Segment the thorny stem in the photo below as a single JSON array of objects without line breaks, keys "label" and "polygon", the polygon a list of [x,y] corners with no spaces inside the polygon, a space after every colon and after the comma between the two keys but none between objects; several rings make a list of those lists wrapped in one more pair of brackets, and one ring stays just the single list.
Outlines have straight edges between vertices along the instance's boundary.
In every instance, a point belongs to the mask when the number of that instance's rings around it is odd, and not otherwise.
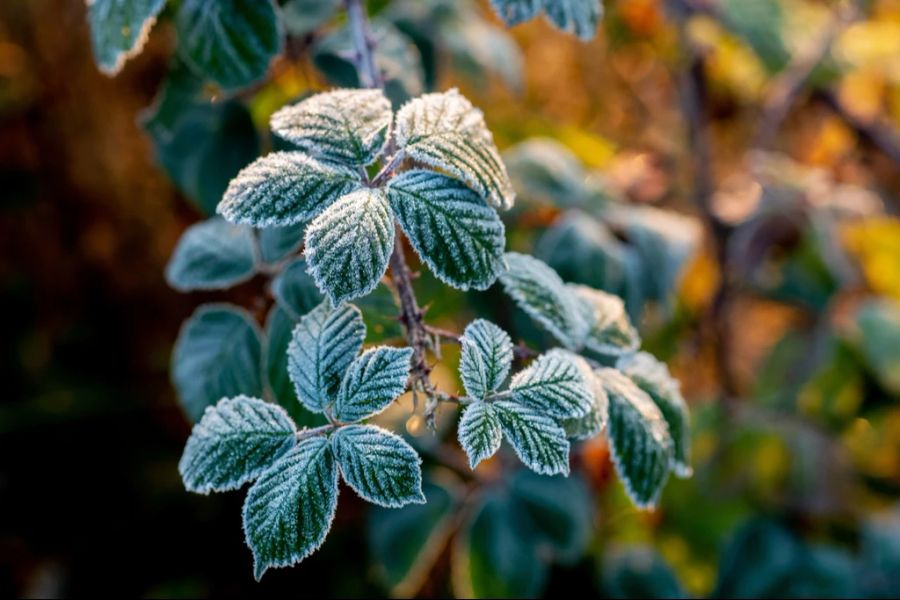
[{"label": "thorny stem", "polygon": [[370,30],[363,0],[345,0],[345,4],[348,15],[349,26],[356,52],[356,63],[361,85],[367,88],[379,88],[383,86],[383,80],[375,62],[374,52],[375,42]]}]

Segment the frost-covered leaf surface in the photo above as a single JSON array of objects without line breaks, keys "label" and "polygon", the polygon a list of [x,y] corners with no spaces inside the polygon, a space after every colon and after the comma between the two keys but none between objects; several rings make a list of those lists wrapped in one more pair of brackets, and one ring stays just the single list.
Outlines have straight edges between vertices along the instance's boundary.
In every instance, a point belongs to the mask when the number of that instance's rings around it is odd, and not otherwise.
[{"label": "frost-covered leaf surface", "polygon": [[92,48],[97,66],[106,74],[113,75],[119,72],[126,61],[141,51],[157,16],[165,4],[165,0],[87,0],[88,19],[90,26]]},{"label": "frost-covered leaf surface", "polygon": [[383,507],[398,508],[411,503],[425,503],[425,497],[422,491],[421,459],[412,447],[399,436],[372,425],[351,425],[340,428],[331,438],[334,453],[344,479],[363,499]]},{"label": "frost-covered leaf surface", "polygon": [[603,8],[600,0],[491,0],[492,5],[497,13],[507,25],[512,26],[531,19],[535,17],[541,9],[545,11],[547,18],[558,28],[566,32],[576,35],[583,40],[588,40],[594,37],[598,23],[603,13]]},{"label": "frost-covered leaf surface", "polygon": [[170,286],[180,291],[224,289],[251,278],[255,270],[254,247],[255,241],[251,230],[244,226],[236,226],[218,218],[213,218],[189,227],[181,237],[165,270],[166,279]]},{"label": "frost-covered leaf surface", "polygon": [[626,311],[623,300],[615,295],[583,286],[569,284],[568,287],[579,302],[583,320],[589,324],[589,330],[583,341],[583,349],[590,354],[601,357],[618,356],[636,351],[640,345],[640,336],[632,324]]},{"label": "frost-covered leaf surface", "polygon": [[254,572],[258,581],[268,568],[291,566],[300,561],[320,547],[329,531],[336,510],[338,495],[338,471],[329,441],[323,437],[312,437],[300,442],[263,474],[249,490],[243,508],[243,523],[246,541],[254,556]]},{"label": "frost-covered leaf surface", "polygon": [[404,392],[410,367],[410,361],[413,350],[409,348],[376,347],[368,350],[353,361],[341,382],[334,408],[334,417],[343,422],[353,422],[373,416],[379,413]]},{"label": "frost-covered leaf surface", "polygon": [[183,0],[176,17],[176,26],[179,52],[192,68],[226,89],[240,88],[261,79],[267,72],[270,61],[281,50],[281,29],[276,8],[272,0]]},{"label": "frost-covered leaf surface", "polygon": [[278,404],[285,409],[298,427],[305,426],[312,427],[325,424],[326,420],[324,415],[309,411],[299,400],[288,372],[288,348],[294,327],[298,323],[288,313],[276,304],[270,309],[265,325],[264,359],[268,389]]},{"label": "frost-covered leaf surface", "polygon": [[507,25],[512,26],[524,22],[533,18],[538,14],[542,6],[542,0],[491,0],[491,4],[498,15]]},{"label": "frost-covered leaf surface", "polygon": [[504,435],[522,462],[530,469],[540,474],[551,475],[569,473],[569,444],[564,430],[550,417],[518,403],[507,401],[499,401],[492,404],[498,415]]},{"label": "frost-covered leaf surface", "polygon": [[320,289],[336,304],[366,295],[376,287],[386,270],[394,243],[395,229],[392,213],[386,195],[379,189],[364,189],[344,196],[313,221],[306,232],[306,255],[310,272]]},{"label": "frost-covered leaf surface", "polygon": [[500,275],[500,280],[506,292],[520,308],[557,338],[569,350],[578,350],[583,342],[589,326],[585,319],[586,310],[584,306],[571,292],[555,271],[541,261],[530,256],[518,253],[511,252],[504,254],[509,269]]},{"label": "frost-covered leaf surface", "polygon": [[483,398],[495,391],[506,381],[513,359],[513,346],[509,335],[495,324],[483,319],[478,319],[469,324],[465,329],[461,341],[460,375],[467,394],[474,398]]},{"label": "frost-covered leaf surface", "polygon": [[399,148],[412,158],[420,162],[445,171],[465,182],[489,203],[499,208],[508,209],[514,204],[515,195],[505,167],[494,144],[493,138],[485,123],[483,114],[456,90],[452,89],[448,92],[427,94],[412,100],[403,106],[397,114],[396,125],[396,138]]},{"label": "frost-covered leaf surface", "polygon": [[288,264],[272,281],[272,293],[276,301],[293,319],[298,320],[322,302],[323,298],[314,281],[308,273],[306,262],[302,259],[296,259]]},{"label": "frost-covered leaf surface", "polygon": [[560,419],[578,418],[587,415],[593,407],[593,398],[584,375],[578,364],[579,357],[566,351],[556,349],[539,356],[530,367],[513,377],[510,388],[516,401],[534,408],[537,412]]},{"label": "frost-covered leaf surface", "polygon": [[276,112],[271,119],[272,131],[307,154],[325,162],[334,163],[355,167],[364,166],[373,162],[384,146],[393,116],[390,103],[381,90],[371,89],[352,90],[341,89],[315,95],[294,105],[288,106]]},{"label": "frost-covered leaf surface", "polygon": [[305,230],[305,223],[299,222],[292,225],[277,227],[266,227],[259,230],[258,239],[261,259],[267,263],[274,263],[297,251],[302,244]]},{"label": "frost-covered leaf surface", "polygon": [[499,418],[496,409],[488,402],[476,401],[465,409],[458,425],[458,438],[461,446],[467,454],[471,468],[475,469],[480,462],[494,455],[500,447],[502,439],[502,431]]},{"label": "frost-covered leaf surface", "polygon": [[404,173],[392,180],[387,188],[387,193],[396,216],[417,253],[439,279],[458,289],[485,289],[493,283],[503,268],[503,252],[505,244],[504,226],[498,215],[478,194],[458,180],[428,170],[412,170]]},{"label": "frost-covered leaf surface", "polygon": [[563,419],[561,423],[570,439],[582,441],[596,437],[606,428],[608,420],[608,395],[602,383],[585,360],[579,357],[576,361],[581,371],[592,398],[590,411],[585,415],[579,418]]},{"label": "frost-covered leaf surface", "polygon": [[284,409],[274,404],[245,396],[220,400],[214,407],[207,407],[201,420],[195,425],[186,445],[178,467],[185,486],[189,491],[200,493],[233,490],[256,478],[294,445],[296,428]]},{"label": "frost-covered leaf surface", "polygon": [[172,377],[183,408],[192,421],[199,420],[207,406],[212,406],[222,398],[242,395],[261,397],[263,392],[261,358],[261,344],[258,328],[250,315],[241,309],[228,305],[215,304],[201,306],[183,325],[173,350],[172,365]]},{"label": "frost-covered leaf surface", "polygon": [[324,302],[302,317],[293,331],[291,341],[288,347],[288,373],[294,385],[297,396],[306,408],[314,412],[322,412],[327,405],[331,403],[344,375],[361,348],[365,337],[366,331],[360,311],[352,305],[343,305],[333,310],[328,302]]},{"label": "frost-covered leaf surface", "polygon": [[217,209],[228,221],[260,227],[286,226],[310,220],[341,197],[360,186],[359,175],[348,168],[325,164],[315,160],[300,152],[275,152],[258,159],[238,173],[230,183]]},{"label": "frost-covered leaf surface", "polygon": [[672,440],[662,414],[650,397],[625,375],[615,369],[601,368],[595,372],[606,388],[609,398],[609,416],[608,433],[613,461],[628,494],[638,507],[649,507],[655,505],[669,474],[672,452]]},{"label": "frost-covered leaf surface", "polygon": [[683,477],[691,475],[690,456],[690,425],[688,409],[680,390],[679,383],[671,375],[666,365],[647,352],[640,352],[620,357],[616,366],[629,377],[652,398],[664,417],[673,443],[673,469],[676,474]]}]

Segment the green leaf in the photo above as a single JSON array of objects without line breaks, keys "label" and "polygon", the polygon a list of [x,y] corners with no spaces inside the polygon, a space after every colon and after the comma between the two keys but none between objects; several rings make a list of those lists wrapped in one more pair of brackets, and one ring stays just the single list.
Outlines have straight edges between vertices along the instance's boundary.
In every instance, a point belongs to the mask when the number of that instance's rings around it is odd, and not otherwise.
[{"label": "green leaf", "polygon": [[779,523],[763,518],[755,518],[740,526],[722,551],[719,563],[718,580],[712,596],[719,598],[748,598],[781,597],[787,586],[792,573],[798,566],[798,556],[801,550],[799,541]]},{"label": "green leaf", "polygon": [[485,88],[498,77],[508,87],[517,92],[521,91],[524,60],[520,49],[513,38],[504,30],[481,18],[479,12],[463,5],[458,17],[442,24],[439,30],[441,47],[452,58],[453,70],[473,81],[478,87]]},{"label": "green leaf", "polygon": [[549,554],[559,561],[570,564],[578,560],[586,550],[594,530],[593,521],[594,513],[593,500],[585,482],[579,475],[547,477],[524,469],[516,472],[510,480],[510,491],[517,508],[521,511],[537,538],[536,542],[542,546],[548,546]]},{"label": "green leaf", "polygon": [[498,16],[509,26],[513,26],[532,19],[536,17],[542,7],[543,0],[491,0],[491,4]]},{"label": "green leaf", "polygon": [[281,28],[275,6],[271,0],[183,0],[176,17],[179,53],[193,69],[228,90],[246,86],[260,79],[266,74],[270,61],[281,51]]},{"label": "green leaf", "polygon": [[204,83],[176,54],[170,60],[164,79],[151,105],[142,110],[139,114],[138,121],[155,140],[161,139],[170,140],[180,120],[192,109],[207,104],[202,95]]},{"label": "green leaf", "polygon": [[305,153],[324,162],[354,167],[361,167],[371,164],[383,150],[393,116],[390,103],[381,90],[373,89],[344,89],[314,95],[296,104],[281,109],[273,115],[270,122],[273,131]]},{"label": "green leaf", "polygon": [[868,300],[862,304],[855,315],[855,319],[858,332],[858,344],[867,365],[883,388],[893,394],[900,394],[900,303],[886,298]]},{"label": "green leaf", "polygon": [[564,474],[569,475],[569,444],[564,430],[551,418],[527,406],[508,401],[497,401],[492,404],[498,415],[504,435],[524,465],[538,473],[547,475]]},{"label": "green leaf", "polygon": [[313,437],[302,441],[283,456],[257,480],[248,492],[243,508],[243,525],[247,543],[253,553],[255,578],[259,580],[268,568],[283,567],[296,564],[320,547],[329,531],[336,510],[338,495],[338,471],[328,440],[323,437]]},{"label": "green leaf", "polygon": [[331,403],[341,381],[362,346],[366,332],[360,311],[352,305],[343,305],[333,310],[328,302],[324,302],[303,317],[295,328],[288,349],[288,372],[298,398],[305,407],[314,412],[323,412],[326,406]]},{"label": "green leaf", "polygon": [[619,356],[636,351],[640,345],[640,336],[632,324],[626,311],[622,299],[611,294],[583,286],[570,284],[567,286],[581,305],[582,319],[590,325],[582,344],[582,349],[587,354],[601,359],[611,356]]},{"label": "green leaf", "polygon": [[345,481],[364,500],[387,508],[398,508],[408,504],[422,503],[426,501],[422,488],[421,459],[412,447],[399,436],[372,425],[351,425],[340,428],[331,438],[333,450]]},{"label": "green leaf", "polygon": [[586,337],[589,325],[586,321],[586,311],[584,302],[580,301],[564,283],[555,271],[539,260],[527,255],[510,252],[504,255],[509,269],[500,275],[500,280],[506,292],[520,308],[557,338],[569,350],[578,350]]},{"label": "green leaf", "polygon": [[166,267],[165,276],[169,285],[180,291],[225,289],[249,279],[255,274],[255,242],[252,231],[245,227],[232,225],[219,218],[212,218],[206,221],[193,225],[186,230],[179,241]]},{"label": "green leaf", "polygon": [[671,568],[657,552],[651,548],[637,547],[611,549],[604,558],[602,574],[602,588],[607,597],[619,599],[644,598],[675,599],[687,597]]},{"label": "green leaf", "polygon": [[476,399],[482,399],[498,389],[507,379],[513,358],[513,345],[508,334],[490,321],[479,319],[470,323],[465,329],[461,341],[461,355],[459,369],[462,381],[468,395]]},{"label": "green leaf", "polygon": [[643,390],[648,394],[660,410],[667,424],[670,435],[673,441],[673,470],[679,477],[689,477],[693,471],[690,465],[690,423],[687,405],[681,393],[679,383],[671,375],[666,365],[648,353],[640,352],[621,357],[615,366],[627,375]]},{"label": "green leaf", "polygon": [[261,359],[261,345],[258,327],[249,314],[237,307],[221,304],[202,305],[183,325],[174,348],[172,358],[172,376],[183,409],[192,421],[197,421],[203,414],[206,407],[214,405],[222,398],[243,395],[259,397],[263,394]]},{"label": "green leaf", "polygon": [[573,34],[583,40],[590,40],[595,36],[598,24],[603,12],[603,6],[600,0],[544,0],[544,9],[549,19],[555,26],[563,31]]},{"label": "green leaf", "polygon": [[456,539],[452,560],[454,596],[461,598],[532,598],[538,595],[547,577],[548,566],[539,556],[537,547],[528,529],[523,529],[520,515],[508,495],[501,493],[488,493],[472,519]]},{"label": "green leaf", "polygon": [[92,47],[96,63],[102,72],[108,75],[116,75],[128,59],[140,53],[146,41],[159,13],[165,4],[165,0],[91,0],[87,2]]},{"label": "green leaf", "polygon": [[230,182],[217,211],[231,222],[261,227],[284,226],[310,220],[331,205],[339,198],[360,187],[361,183],[358,174],[346,168],[321,163],[299,152],[275,152],[258,159],[244,169]]},{"label": "green leaf", "polygon": [[296,427],[283,408],[245,395],[221,400],[214,406],[207,407],[201,420],[194,427],[178,466],[179,472],[188,491],[205,494],[211,491],[225,491],[237,489],[247,482],[255,479],[295,444]]},{"label": "green leaf", "polygon": [[593,409],[593,397],[584,373],[590,368],[580,366],[579,361],[584,361],[579,356],[556,348],[538,357],[528,369],[520,372],[513,377],[510,388],[516,402],[529,406],[538,412],[559,419],[567,419],[583,417]]},{"label": "green leaf", "polygon": [[595,372],[605,387],[609,398],[609,415],[608,434],[613,462],[629,496],[638,507],[643,508],[655,505],[668,478],[672,455],[672,440],[662,414],[650,397],[629,378],[615,369],[601,368]]},{"label": "green leaf", "polygon": [[777,0],[757,0],[753,2],[742,0],[723,0],[721,8],[725,22],[748,44],[764,63],[768,71],[773,73],[781,70],[790,62],[791,54],[785,43],[783,32],[784,16],[781,3]]},{"label": "green leaf", "polygon": [[369,511],[368,536],[371,560],[375,563],[380,578],[387,585],[392,597],[414,597],[423,584],[454,530],[454,520],[457,492],[452,485],[426,476],[423,489],[427,504],[411,504],[399,509],[374,508]]},{"label": "green leaf", "polygon": [[591,369],[589,364],[583,359],[576,360],[587,387],[592,397],[591,409],[587,414],[579,418],[563,419],[561,423],[566,432],[567,438],[582,441],[593,438],[600,434],[606,426],[608,421],[608,406],[609,402],[607,393],[602,383]]},{"label": "green leaf", "polygon": [[443,93],[426,94],[407,103],[398,112],[396,122],[396,139],[399,149],[412,158],[427,165],[440,169],[464,181],[492,205],[506,210],[514,204],[515,195],[505,167],[494,144],[493,138],[484,121],[483,114],[456,90]]},{"label": "green leaf", "polygon": [[306,255],[310,272],[320,289],[336,304],[366,295],[376,287],[386,270],[394,243],[395,230],[392,213],[385,194],[378,189],[365,189],[343,196],[311,223],[306,233]]},{"label": "green leaf", "polygon": [[334,17],[340,7],[340,0],[289,0],[282,5],[282,17],[286,29],[290,34],[300,37],[306,36],[324,25]]},{"label": "green leaf", "polygon": [[258,233],[258,240],[261,258],[266,263],[275,263],[296,252],[302,246],[306,223],[300,222],[291,225],[280,227],[268,227],[260,229]]},{"label": "green leaf", "polygon": [[297,323],[287,312],[276,304],[270,309],[266,322],[265,362],[268,386],[272,393],[276,402],[285,409],[298,427],[314,427],[326,423],[324,416],[307,410],[299,400],[288,372],[288,348],[292,335],[292,331]]},{"label": "green leaf", "polygon": [[592,190],[588,186],[588,175],[578,157],[565,146],[552,138],[531,138],[506,150],[503,156],[515,188],[524,199],[553,206],[570,207],[586,204]]},{"label": "green leaf", "polygon": [[465,408],[458,426],[458,438],[461,446],[468,456],[470,467],[474,470],[481,461],[491,457],[499,450],[502,439],[502,433],[501,426],[497,412],[489,402],[477,401]]},{"label": "green leaf", "polygon": [[482,290],[490,287],[503,269],[503,252],[505,244],[505,232],[503,224],[497,214],[481,197],[460,181],[432,171],[415,170],[405,172],[391,180],[386,190],[394,212],[416,252],[440,280],[455,288],[463,290],[473,289]]},{"label": "green leaf", "polygon": [[302,316],[311,311],[322,302],[323,298],[314,281],[307,272],[306,262],[302,259],[296,259],[288,264],[272,281],[272,293],[277,303],[295,320],[300,320]]},{"label": "green leaf", "polygon": [[378,414],[405,391],[413,348],[394,348],[381,346],[367,350],[352,362],[341,382],[334,408],[334,418],[344,422],[355,422]]}]

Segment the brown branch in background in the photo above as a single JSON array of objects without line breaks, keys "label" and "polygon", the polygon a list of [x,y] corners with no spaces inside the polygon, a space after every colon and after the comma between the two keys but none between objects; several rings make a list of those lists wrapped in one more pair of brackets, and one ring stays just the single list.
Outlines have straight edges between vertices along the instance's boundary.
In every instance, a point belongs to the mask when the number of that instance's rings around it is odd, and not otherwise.
[{"label": "brown branch in background", "polygon": [[875,147],[896,164],[900,165],[900,135],[892,125],[882,120],[867,120],[860,117],[847,108],[837,93],[832,90],[821,90],[815,94],[815,98],[822,101],[847,123],[857,134],[861,139]]}]

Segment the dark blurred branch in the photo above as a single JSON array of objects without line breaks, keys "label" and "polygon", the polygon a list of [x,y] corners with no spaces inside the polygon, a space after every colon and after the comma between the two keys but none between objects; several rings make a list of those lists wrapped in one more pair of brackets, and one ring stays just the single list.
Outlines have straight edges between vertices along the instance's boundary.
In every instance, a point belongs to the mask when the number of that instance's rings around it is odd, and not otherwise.
[{"label": "dark blurred branch", "polygon": [[374,53],[375,45],[374,39],[371,33],[363,0],[345,0],[349,26],[356,53],[356,63],[361,85],[367,88],[378,88],[383,86],[382,78],[375,62],[375,57]]},{"label": "dark blurred branch", "polygon": [[876,147],[892,161],[900,165],[900,136],[892,125],[882,120],[866,120],[855,114],[844,105],[837,93],[832,90],[820,90],[814,96],[822,101],[844,120],[857,134],[860,138]]}]

